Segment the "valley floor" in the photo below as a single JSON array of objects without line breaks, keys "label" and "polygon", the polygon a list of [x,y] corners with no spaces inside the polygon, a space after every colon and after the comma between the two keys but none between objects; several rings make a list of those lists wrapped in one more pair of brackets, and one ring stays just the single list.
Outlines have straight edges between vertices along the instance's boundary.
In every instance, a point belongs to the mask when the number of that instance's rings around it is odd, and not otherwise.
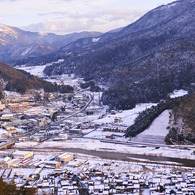
[{"label": "valley floor", "polygon": [[[187,180],[189,172],[195,168],[195,145],[185,146],[166,146],[164,140],[168,132],[167,128],[169,119],[169,110],[164,111],[160,116],[156,118],[148,129],[133,138],[125,138],[124,135],[127,128],[134,123],[135,118],[144,110],[154,105],[152,103],[136,105],[134,109],[123,111],[113,111],[109,113],[106,106],[101,105],[100,99],[101,93],[92,93],[88,91],[83,91],[79,89],[78,81],[82,80],[69,75],[61,75],[63,76],[48,79],[55,82],[58,81],[64,84],[73,82],[78,92],[74,95],[73,100],[66,105],[61,99],[58,103],[57,99],[48,104],[49,108],[58,108],[65,105],[67,108],[58,115],[56,121],[52,121],[48,128],[42,128],[39,132],[35,131],[28,132],[27,136],[21,137],[21,141],[16,142],[13,149],[17,151],[33,151],[35,155],[27,164],[23,165],[23,160],[18,161],[10,165],[14,173],[23,172],[23,180],[11,174],[10,178],[14,178],[17,184],[25,184],[24,180],[32,175],[37,169],[40,170],[40,179],[33,179],[30,185],[38,187],[40,194],[44,191],[43,186],[47,184],[47,191],[51,187],[53,190],[58,189],[58,194],[68,193],[71,192],[76,193],[80,187],[73,182],[71,174],[73,173],[77,175],[81,181],[82,185],[86,185],[91,194],[98,193],[105,191],[105,194],[117,194],[117,192],[138,194],[146,194],[150,192],[158,193],[158,181],[163,180],[164,192],[172,189],[176,190],[177,186],[174,182],[170,183],[173,188],[169,188],[164,179],[174,178],[177,172],[182,181],[177,181],[178,185],[190,179],[191,186],[195,187],[195,171]],[[62,166],[58,169],[52,166],[53,162],[60,163],[59,155],[65,152],[73,157],[69,162],[62,162]],[[43,76],[41,67],[36,67],[32,69],[23,67],[24,70],[31,71],[39,76]],[[92,168],[98,172],[104,172],[108,176],[90,176],[95,173]],[[122,187],[117,191],[117,178],[123,181]],[[35,135],[44,137],[43,141],[31,140]],[[110,183],[114,183],[116,191],[112,192]],[[59,172],[56,181],[51,175],[57,172]],[[130,175],[134,175],[132,179],[132,183],[128,183]],[[110,180],[105,185],[104,180],[110,177]],[[5,174],[5,180],[9,181],[9,176]],[[82,165],[76,166],[75,162],[81,162]],[[67,189],[68,184],[74,187],[72,189]],[[87,180],[82,180],[83,175],[86,175]],[[64,183],[65,176],[67,176],[67,184]],[[0,174],[4,175],[3,169],[1,169]],[[5,130],[0,130],[2,136]],[[135,175],[141,173],[138,179]],[[188,187],[187,183],[181,189]],[[96,190],[96,185],[102,186]],[[53,187],[56,182],[58,187]],[[93,181],[93,187],[89,183]],[[50,163],[49,167],[46,163]],[[150,184],[148,183],[154,179]]]}]

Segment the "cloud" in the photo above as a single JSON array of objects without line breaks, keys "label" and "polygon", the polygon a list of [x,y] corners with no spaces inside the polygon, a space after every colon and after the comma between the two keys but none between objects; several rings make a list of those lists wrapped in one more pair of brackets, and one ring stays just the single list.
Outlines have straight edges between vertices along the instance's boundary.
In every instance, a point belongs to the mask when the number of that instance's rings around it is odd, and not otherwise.
[{"label": "cloud", "polygon": [[56,11],[54,12],[49,12],[39,13],[36,15],[41,16],[48,16],[52,15],[57,16],[63,16],[68,14],[68,11],[65,12],[61,11]]},{"label": "cloud", "polygon": [[139,17],[143,15],[148,11],[146,10],[134,10],[118,8],[114,8],[116,9],[108,9],[101,11],[93,12],[89,12],[85,14],[81,14],[77,13],[67,15],[71,18],[72,18],[76,19],[86,17],[86,18],[97,19],[97,20],[101,18],[109,18],[109,21],[120,20],[124,20],[128,22],[132,22],[133,21]]},{"label": "cloud", "polygon": [[110,21],[117,20],[123,20],[131,22],[133,21],[147,12],[147,10],[132,10],[124,9],[118,8],[120,9],[110,9],[105,11],[105,15],[106,14],[110,16]]},{"label": "cloud", "polygon": [[[154,7],[156,3],[156,0],[144,1],[146,0],[97,0],[99,1],[91,0],[35,0],[31,1],[23,0],[0,0],[0,6],[4,9],[1,9],[0,18],[3,18],[2,23],[13,26],[21,27],[25,30],[40,32],[53,32],[59,34],[64,34],[76,31],[98,31],[103,32],[108,31],[112,29],[120,27],[125,26],[133,22],[149,10],[151,6]],[[166,2],[172,0],[158,0],[158,2]]]},{"label": "cloud", "polygon": [[0,2],[8,2],[11,1],[9,2],[17,1],[21,1],[19,0],[0,0]]},{"label": "cloud", "polygon": [[26,26],[23,29],[31,31],[44,32],[54,32],[57,34],[65,34],[73,32],[90,31],[96,31],[105,32],[113,29],[114,28],[122,27],[129,24],[133,22],[139,17],[143,15],[146,11],[142,10],[132,10],[124,9],[118,8],[120,9],[108,9],[100,11],[83,13],[74,12],[76,13],[60,12],[52,12],[44,13],[43,16],[48,15],[54,15],[55,17],[54,19],[46,20],[42,22],[37,23]]},{"label": "cloud", "polygon": [[92,21],[87,19],[88,18],[81,18],[77,20],[77,21],[69,19],[64,21],[62,20],[52,20],[41,22],[36,24],[32,24],[23,28],[23,29],[31,31],[42,32],[53,32],[57,34],[68,34],[68,33],[84,31],[89,30],[93,30],[88,28],[92,25]]}]

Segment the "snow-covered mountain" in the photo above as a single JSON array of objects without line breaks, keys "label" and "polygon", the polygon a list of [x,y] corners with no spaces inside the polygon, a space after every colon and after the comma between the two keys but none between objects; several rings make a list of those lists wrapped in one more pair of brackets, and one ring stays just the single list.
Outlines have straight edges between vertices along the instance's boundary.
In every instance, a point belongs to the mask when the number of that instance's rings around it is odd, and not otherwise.
[{"label": "snow-covered mountain", "polygon": [[164,5],[152,10],[135,22],[125,27],[121,30],[117,32],[107,33],[94,37],[79,39],[64,46],[55,52],[42,57],[21,60],[20,64],[26,64],[31,65],[49,63],[58,61],[59,59],[63,59],[60,63],[49,66],[44,70],[45,74],[51,75],[69,73],[74,73],[79,76],[84,77],[86,81],[93,80],[105,85],[110,88],[103,93],[103,102],[115,108],[121,109],[130,108],[139,102],[157,102],[175,89],[179,89],[183,88],[188,89],[191,87],[191,83],[195,83],[195,64],[194,60],[195,52],[195,0],[179,0],[168,5]]},{"label": "snow-covered mountain", "polygon": [[34,32],[25,31],[15,27],[5,26],[7,25],[0,24],[0,61],[10,62],[11,60],[24,59],[28,57],[35,57],[47,54],[57,50],[57,49],[70,43],[71,42],[81,38],[90,37],[95,37],[101,35],[101,33],[95,32],[86,32],[76,33],[65,35],[58,35],[51,33],[45,34]]},{"label": "snow-covered mountain", "polygon": [[[180,0],[170,4],[161,6],[150,11],[134,23],[129,25],[118,32],[112,33],[106,33],[95,39],[90,38],[78,40],[69,44],[62,48],[57,52],[47,57],[48,62],[60,59],[65,59],[62,63],[46,67],[45,73],[49,75],[57,74],[70,73],[74,72],[78,75],[83,77],[87,80],[93,79],[108,86],[109,90],[104,93],[103,98],[104,103],[119,108],[128,108],[136,102],[158,101],[159,99],[163,98],[170,92],[178,88],[190,88],[190,84],[195,82],[195,63],[194,59],[195,53],[195,0]],[[44,59],[39,58],[33,62],[43,63]]]}]

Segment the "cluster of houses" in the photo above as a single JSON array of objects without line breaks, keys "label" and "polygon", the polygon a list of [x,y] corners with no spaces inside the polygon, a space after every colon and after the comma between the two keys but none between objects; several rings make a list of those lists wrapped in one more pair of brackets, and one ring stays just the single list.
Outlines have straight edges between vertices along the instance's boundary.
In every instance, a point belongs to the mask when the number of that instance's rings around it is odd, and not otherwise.
[{"label": "cluster of houses", "polygon": [[[67,140],[67,136],[58,136],[63,133],[63,129],[65,134],[71,134],[83,136],[96,129],[102,125],[93,123],[80,121],[84,117],[90,115],[95,115],[100,116],[107,113],[105,107],[98,106],[98,101],[93,100],[90,106],[83,112],[79,113],[79,112],[86,104],[89,100],[89,96],[82,94],[75,94],[74,97],[69,98],[58,94],[47,94],[48,101],[44,104],[44,92],[36,91],[36,92],[23,95],[15,94],[7,94],[6,99],[0,103],[0,138],[4,139],[8,139],[12,138],[16,139],[20,141],[43,141],[47,139],[51,133],[56,134],[56,137],[52,140],[57,141]],[[115,125],[111,124],[108,126],[102,126],[103,131],[116,132],[125,133],[127,128],[127,127],[119,125],[123,119],[119,118],[115,118]],[[64,118],[78,112],[78,118],[74,120],[69,123],[63,121]],[[54,129],[50,128],[56,121],[62,121],[62,124],[60,124]],[[52,132],[47,131],[48,126]],[[78,121],[78,125],[74,125],[77,123]]]},{"label": "cluster of houses", "polygon": [[0,168],[2,169],[6,168],[10,169],[17,168],[57,168],[61,167],[61,163],[67,163],[71,161],[72,159],[72,155],[65,153],[61,154],[58,156],[52,156],[46,157],[42,159],[38,158],[35,158],[34,155],[33,151],[21,151],[15,150],[17,151],[11,150],[3,150],[5,151],[0,151]]},{"label": "cluster of houses", "polygon": [[[36,188],[40,194],[71,194],[81,194],[85,192],[89,194],[150,194],[157,194],[161,195],[168,194],[184,194],[188,195],[195,194],[195,170],[190,170],[182,172],[176,171],[163,171],[155,172],[148,169],[144,171],[135,171],[131,169],[132,164],[128,164],[124,162],[119,163],[115,161],[95,160],[84,158],[75,158],[74,155],[67,153],[37,157],[33,151],[23,151],[5,150],[0,152],[0,176],[6,181],[14,180],[18,188],[22,186],[26,188]],[[81,136],[94,131],[99,127],[109,140],[114,138],[113,133],[120,133],[124,134],[128,127],[122,124],[122,117],[115,118],[113,122],[108,124],[96,124],[92,122],[68,121],[63,121],[64,117],[76,112],[79,117],[94,115],[100,116],[106,114],[106,110],[94,104],[86,109],[84,114],[77,112],[84,107],[89,100],[88,96],[77,94],[71,99],[64,103],[64,97],[60,98],[52,106],[52,99],[56,101],[56,97],[51,93],[47,98],[51,100],[51,104],[38,101],[39,97],[43,99],[44,94],[39,94],[39,96],[32,98],[32,93],[25,97],[19,97],[7,98],[5,102],[0,102],[0,137],[9,139],[0,142],[0,149],[5,149],[15,144],[15,141],[10,141],[10,137],[15,138],[19,141],[25,141],[34,140],[39,142],[44,140],[46,135],[54,141],[62,141],[67,140],[70,134],[76,134]],[[62,123],[57,125],[51,122],[62,119]],[[111,114],[116,114],[116,111],[112,110]],[[55,113],[60,113],[58,107],[62,112],[56,116]],[[49,131],[46,129],[50,125]]]},{"label": "cluster of houses", "polygon": [[[34,135],[37,131],[40,135],[40,136],[35,135],[35,141],[39,140],[43,140],[44,134],[39,133],[40,132],[50,126],[56,119],[60,119],[67,115],[77,111],[83,104],[84,106],[86,102],[85,98],[84,101],[80,96],[75,98],[70,102],[68,99],[69,94],[61,96],[58,94],[48,94],[48,100],[46,104],[44,102],[44,92],[40,92],[29,93],[24,96],[17,94],[11,94],[11,93],[6,96],[6,99],[0,102],[0,138],[4,139],[9,138],[7,139],[14,138],[19,139],[25,141],[26,139],[30,140],[26,136],[30,130]],[[38,94],[39,98],[36,98],[36,94]],[[60,114],[62,110],[62,117]],[[68,124],[68,130],[70,127]]]},{"label": "cluster of houses", "polygon": [[[11,138],[9,137],[15,138],[20,137],[20,135],[25,133],[25,131],[42,128],[47,126],[47,125],[51,123],[51,120],[52,116],[57,110],[50,108],[46,107],[43,105],[39,103],[37,103],[35,97],[32,96],[32,94],[29,94],[25,96],[21,96],[17,97],[17,95],[14,97],[9,99],[8,97],[3,101],[0,104],[0,127],[3,132],[1,135],[2,138]],[[49,95],[52,96],[48,98],[52,99],[53,98],[52,94]]]},{"label": "cluster of houses", "polygon": [[[149,194],[158,194],[162,195],[167,194],[185,194],[191,195],[195,193],[195,170],[189,168],[186,172],[179,169],[176,171],[164,171],[154,172],[150,170],[146,171],[141,170],[133,171],[131,168],[132,164],[122,162],[103,160],[100,161],[86,158],[77,158],[73,155],[68,153],[64,153],[53,156],[45,156],[45,158],[35,158],[33,151],[8,151],[0,151],[1,158],[0,163],[1,163],[0,176],[6,181],[14,180],[18,188],[24,185],[25,188],[37,188],[39,194],[43,192],[47,193],[66,194],[81,194],[82,191],[86,191],[90,194],[139,194],[145,191]],[[25,175],[25,171],[29,169],[32,171],[29,174]]]},{"label": "cluster of houses", "polygon": [[116,125],[118,124],[113,125],[109,124],[110,125],[106,125],[103,127],[103,131],[113,132],[126,133],[128,127],[124,125]]}]

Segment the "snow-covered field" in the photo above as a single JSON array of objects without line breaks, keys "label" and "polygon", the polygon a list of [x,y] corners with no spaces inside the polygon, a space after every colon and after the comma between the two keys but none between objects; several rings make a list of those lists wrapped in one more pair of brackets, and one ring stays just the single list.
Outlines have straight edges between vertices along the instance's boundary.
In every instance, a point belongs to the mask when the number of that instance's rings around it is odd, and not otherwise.
[{"label": "snow-covered field", "polygon": [[44,75],[43,70],[44,72],[45,67],[49,66],[53,64],[57,64],[62,62],[65,60],[63,59],[59,59],[58,61],[50,63],[45,64],[45,65],[29,66],[24,66],[26,65],[21,66],[17,66],[14,68],[19,69],[20,69],[30,73],[31,74],[39,77],[43,77]]},{"label": "snow-covered field", "polygon": [[166,110],[154,120],[148,129],[147,129],[143,132],[136,136],[137,137],[132,138],[132,141],[138,142],[149,143],[160,144],[164,144],[164,140],[169,131],[167,129],[168,124],[169,120],[169,110]]},{"label": "snow-covered field", "polygon": [[[117,125],[122,128],[126,128],[133,124],[135,119],[138,115],[138,114],[146,109],[151,107],[152,106],[157,104],[147,103],[145,104],[137,104],[136,107],[130,110],[121,111],[113,115],[114,114],[107,114],[104,118],[100,119],[98,119],[100,115],[93,115],[80,118],[79,122],[80,121],[85,122],[92,122],[95,124],[104,125],[106,124]],[[86,135],[85,136],[85,137],[92,138],[103,139],[107,136],[113,134],[114,134],[116,139],[119,141],[127,141],[130,139],[124,137],[124,133],[110,132],[105,132],[102,127],[101,127],[97,129],[93,131],[92,131]],[[121,118],[122,120],[121,122],[117,123],[116,123],[113,121],[117,118]],[[84,130],[83,133],[86,133]],[[75,120],[77,119],[75,118],[74,118]],[[105,109],[104,112],[105,114]]]},{"label": "snow-covered field", "polygon": [[149,103],[144,103],[142,104],[137,104],[136,107],[130,110],[127,110],[119,112],[113,115],[111,114],[109,114],[104,118],[92,121],[95,122],[93,123],[100,124],[113,123],[115,118],[121,118],[122,120],[122,122],[118,124],[122,124],[128,126],[129,126],[133,124],[135,119],[138,115],[138,114],[146,109],[151,107],[157,104]]},{"label": "snow-covered field", "polygon": [[[43,78],[46,76],[43,71],[48,66],[53,65],[51,64],[56,64],[60,63],[64,61],[63,59],[59,59],[58,61],[50,63],[44,65],[32,66],[24,66],[26,65],[21,66],[17,66],[14,68],[19,69],[20,69],[25,71],[33,75],[38,77]],[[54,83],[60,83],[66,85],[75,86],[79,85],[77,84],[83,80],[82,78],[74,78],[74,74],[69,75],[65,74],[61,75],[59,75],[55,77],[55,76],[51,78],[47,78],[46,81]]]},{"label": "snow-covered field", "polygon": [[49,66],[47,65],[43,65],[39,66],[27,66],[17,67],[15,68],[20,69],[30,73],[30,74],[34,75],[38,77],[43,77],[44,75],[43,70],[44,70],[46,66]]}]

